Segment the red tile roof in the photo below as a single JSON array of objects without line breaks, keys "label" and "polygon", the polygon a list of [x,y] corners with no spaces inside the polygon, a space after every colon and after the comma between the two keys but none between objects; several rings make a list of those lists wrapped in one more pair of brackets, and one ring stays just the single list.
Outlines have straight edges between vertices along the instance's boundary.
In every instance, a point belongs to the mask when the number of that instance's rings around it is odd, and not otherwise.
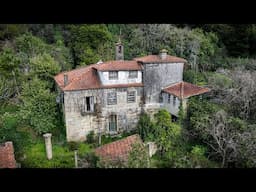
[{"label": "red tile roof", "polygon": [[210,89],[201,87],[198,86],[190,83],[184,82],[183,81],[171,85],[163,89],[164,92],[168,93],[177,97],[181,99],[182,98],[187,98],[196,95],[202,94],[210,91]]},{"label": "red tile roof", "polygon": [[126,162],[128,159],[129,153],[132,149],[132,145],[135,143],[141,143],[142,145],[142,141],[138,134],[134,134],[136,135],[132,135],[120,140],[107,144],[104,145],[95,149],[95,154],[99,156],[102,159],[100,160],[112,161],[116,161],[120,160]]},{"label": "red tile roof", "polygon": [[[94,64],[92,65],[91,65],[66,72],[63,72],[55,76],[54,78],[56,82],[61,89],[65,91],[78,90],[90,89],[109,88],[130,87],[139,87],[144,85],[141,83],[120,84],[110,85],[102,85],[99,78],[97,74],[97,70],[98,68],[102,69],[100,66],[103,64]],[[68,83],[64,88],[64,74],[68,74]],[[133,69],[130,65],[130,70],[134,70],[137,68],[133,67]],[[104,64],[103,68],[107,70],[107,68]],[[138,63],[133,61],[133,62],[132,66],[135,63]],[[123,67],[122,70],[125,70],[125,67]],[[118,66],[120,64],[120,60],[119,62]],[[117,68],[118,67],[114,68],[117,69]],[[121,69],[121,68],[122,67],[118,68]],[[116,62],[115,65],[117,64]]]},{"label": "red tile roof", "polygon": [[161,59],[159,55],[150,55],[146,56],[137,58],[134,58],[135,61],[138,61],[144,63],[168,63],[166,62],[171,63],[186,63],[187,61],[185,59],[174,56],[167,55],[166,58],[167,59]]},{"label": "red tile roof", "polygon": [[100,71],[113,71],[126,70],[124,71],[131,70],[142,70],[141,66],[138,62],[133,60],[129,61],[121,60],[112,60],[114,61],[109,61],[99,64],[96,65],[95,68]]},{"label": "red tile roof", "polygon": [[13,146],[12,142],[5,142],[5,143],[0,145],[0,168],[16,168],[16,163],[15,159]]}]

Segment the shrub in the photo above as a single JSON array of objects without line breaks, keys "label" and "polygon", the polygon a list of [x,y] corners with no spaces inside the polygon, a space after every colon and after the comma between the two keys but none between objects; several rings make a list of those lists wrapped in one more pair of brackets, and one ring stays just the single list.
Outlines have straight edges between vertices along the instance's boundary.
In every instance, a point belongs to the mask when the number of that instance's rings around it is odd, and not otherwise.
[{"label": "shrub", "polygon": [[68,142],[68,146],[69,150],[73,151],[78,149],[79,145],[79,143],[71,141],[72,142]]},{"label": "shrub", "polygon": [[86,139],[87,143],[92,144],[96,142],[95,139],[95,135],[94,131],[90,131],[88,135],[87,134]]}]

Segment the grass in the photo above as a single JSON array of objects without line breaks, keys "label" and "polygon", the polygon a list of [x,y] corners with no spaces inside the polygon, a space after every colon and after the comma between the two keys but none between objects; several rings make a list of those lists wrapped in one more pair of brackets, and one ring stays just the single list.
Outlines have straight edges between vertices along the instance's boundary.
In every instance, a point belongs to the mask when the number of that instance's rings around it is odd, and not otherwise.
[{"label": "grass", "polygon": [[[21,167],[30,168],[73,168],[75,167],[74,156],[74,151],[70,150],[68,146],[66,145],[63,146],[55,144],[52,145],[52,150],[53,158],[50,160],[47,159],[46,154],[45,145],[42,141],[26,149],[25,153],[25,157],[21,163]],[[91,152],[91,146],[85,143],[79,143],[78,148],[78,154],[81,155]]]}]

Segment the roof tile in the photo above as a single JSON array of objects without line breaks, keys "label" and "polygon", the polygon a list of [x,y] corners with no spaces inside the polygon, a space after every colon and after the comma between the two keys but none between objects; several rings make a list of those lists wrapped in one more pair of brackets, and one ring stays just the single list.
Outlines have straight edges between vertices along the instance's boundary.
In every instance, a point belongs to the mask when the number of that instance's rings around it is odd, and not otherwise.
[{"label": "roof tile", "polygon": [[[183,81],[171,85],[163,89],[164,92],[174,95],[179,98],[187,98],[196,95],[202,94],[210,91],[210,89],[201,87],[198,86],[187,82],[183,82]],[[183,91],[182,89],[183,87]]]},{"label": "roof tile", "polygon": [[127,137],[123,139],[112,142],[113,143],[106,144],[95,149],[95,154],[99,156],[101,158],[105,160],[109,160],[112,161],[119,160],[126,161],[128,160],[129,152],[131,151],[133,143],[141,143],[142,145],[142,141],[138,134],[136,134]]}]

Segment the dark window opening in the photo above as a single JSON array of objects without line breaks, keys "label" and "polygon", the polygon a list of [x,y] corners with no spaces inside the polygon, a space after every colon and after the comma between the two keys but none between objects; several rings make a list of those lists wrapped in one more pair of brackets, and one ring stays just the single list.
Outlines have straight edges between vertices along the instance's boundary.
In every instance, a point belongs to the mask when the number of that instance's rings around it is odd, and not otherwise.
[{"label": "dark window opening", "polygon": [[116,132],[117,130],[117,116],[115,115],[110,115],[109,120],[109,131],[112,132]]},{"label": "dark window opening", "polygon": [[122,46],[120,46],[122,45],[118,46],[118,53],[121,53],[122,51]]},{"label": "dark window opening", "polygon": [[92,110],[89,108],[91,108],[90,103],[90,97],[86,97],[86,101],[87,111],[88,111]]},{"label": "dark window opening", "polygon": [[169,95],[168,93],[168,103],[170,103],[171,97],[170,93]]},{"label": "dark window opening", "polygon": [[94,100],[93,96],[88,96],[90,97],[85,97],[83,101],[83,112],[94,112]]},{"label": "dark window opening", "polygon": [[177,97],[173,96],[173,105],[176,105],[176,98]]}]

